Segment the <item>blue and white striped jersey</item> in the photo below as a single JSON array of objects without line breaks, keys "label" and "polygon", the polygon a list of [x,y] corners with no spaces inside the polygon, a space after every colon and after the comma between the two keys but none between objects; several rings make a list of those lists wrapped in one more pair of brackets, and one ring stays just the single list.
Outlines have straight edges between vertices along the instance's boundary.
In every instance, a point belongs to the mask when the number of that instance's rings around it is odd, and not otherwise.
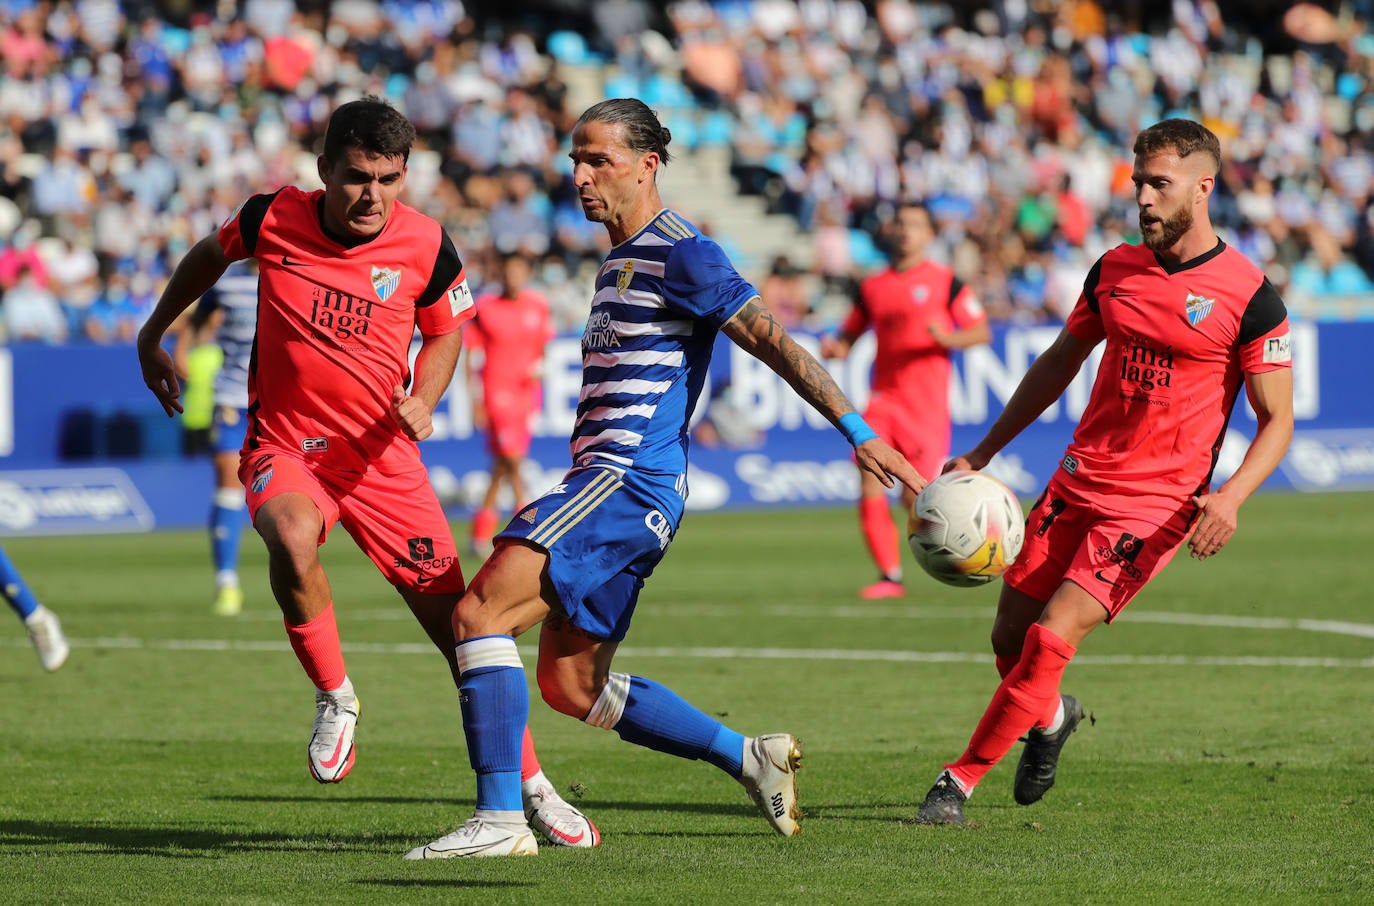
[{"label": "blue and white striped jersey", "polygon": [[256,331],[258,296],[258,277],[255,264],[249,261],[233,263],[212,289],[200,299],[196,313],[197,318],[206,318],[216,309],[223,310],[223,319],[216,335],[216,342],[223,350],[223,363],[216,377],[214,391],[216,405],[246,409],[249,403],[248,380]]},{"label": "blue and white striped jersey", "polygon": [[672,211],[664,209],[636,235],[611,250],[598,274],[594,299],[582,339],[583,379],[571,445],[574,467],[599,466],[669,476],[684,476],[686,469],[690,418],[705,380],[717,331],[759,292],[738,273],[718,245]]}]

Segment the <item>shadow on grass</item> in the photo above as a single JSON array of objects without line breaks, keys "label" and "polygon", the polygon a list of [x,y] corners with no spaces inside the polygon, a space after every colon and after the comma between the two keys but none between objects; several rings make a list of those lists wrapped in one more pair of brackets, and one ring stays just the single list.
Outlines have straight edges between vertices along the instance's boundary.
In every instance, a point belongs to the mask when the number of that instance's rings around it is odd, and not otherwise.
[{"label": "shadow on grass", "polygon": [[[472,809],[476,804],[472,798],[448,799],[418,796],[343,796],[327,799],[309,796],[255,795],[240,794],[205,796],[205,801],[216,802],[317,804],[332,808],[340,802],[399,805],[434,805],[464,810]],[[753,805],[744,799],[738,803],[700,803],[588,800],[569,799],[573,804],[586,811],[595,820],[595,811],[698,814],[711,816],[754,815],[759,814]]]},{"label": "shadow on grass", "polygon": [[170,858],[200,858],[236,853],[272,851],[309,853],[384,850],[390,851],[413,845],[412,835],[390,834],[354,834],[321,838],[288,833],[262,832],[241,832],[170,826],[131,826],[112,824],[89,825],[71,821],[0,821],[0,853],[39,847],[51,853],[51,848],[67,846],[95,854],[146,855]]}]

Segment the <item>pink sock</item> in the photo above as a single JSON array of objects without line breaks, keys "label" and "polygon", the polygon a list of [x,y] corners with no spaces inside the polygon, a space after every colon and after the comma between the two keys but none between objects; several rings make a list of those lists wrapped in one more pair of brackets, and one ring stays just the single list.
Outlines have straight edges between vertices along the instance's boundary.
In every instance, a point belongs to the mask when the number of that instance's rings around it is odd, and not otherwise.
[{"label": "pink sock", "polygon": [[870,554],[883,577],[899,575],[901,569],[900,564],[898,533],[886,497],[862,497],[859,504],[861,529]]},{"label": "pink sock", "polygon": [[968,747],[956,762],[945,766],[967,791],[971,791],[993,766],[1009,751],[1016,741],[1034,726],[1046,724],[1045,715],[1053,716],[1063,671],[1077,650],[1041,624],[1033,624],[1027,634],[1020,661],[1002,681],[973,734]]},{"label": "pink sock", "polygon": [[296,626],[284,622],[289,641],[307,675],[320,691],[332,691],[342,686],[347,676],[332,600],[324,611],[306,623]]},{"label": "pink sock", "polygon": [[522,746],[521,776],[522,782],[527,781],[542,771],[535,749],[532,736],[527,725],[523,733]]}]

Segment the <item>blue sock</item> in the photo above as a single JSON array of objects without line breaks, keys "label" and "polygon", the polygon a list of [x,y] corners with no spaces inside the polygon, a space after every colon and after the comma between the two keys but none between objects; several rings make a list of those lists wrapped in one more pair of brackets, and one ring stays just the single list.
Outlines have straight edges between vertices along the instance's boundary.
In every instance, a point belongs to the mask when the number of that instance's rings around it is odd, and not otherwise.
[{"label": "blue sock", "polygon": [[529,697],[525,674],[518,657],[513,638],[506,636],[489,636],[462,642],[456,648],[461,672],[460,703],[470,763],[476,774],[476,808],[480,810],[519,811],[523,809],[521,790],[522,739],[529,712]]},{"label": "blue sock", "polygon": [[26,619],[38,608],[39,603],[5,552],[0,548],[0,591],[21,619]]},{"label": "blue sock", "polygon": [[247,510],[240,497],[237,506],[224,506],[218,500],[212,505],[209,524],[213,562],[217,573],[232,572],[237,573],[241,538],[247,515]]},{"label": "blue sock", "polygon": [[670,689],[649,679],[632,675],[628,694],[622,715],[614,729],[625,741],[684,758],[704,760],[738,778],[742,770],[743,736],[692,706]]}]

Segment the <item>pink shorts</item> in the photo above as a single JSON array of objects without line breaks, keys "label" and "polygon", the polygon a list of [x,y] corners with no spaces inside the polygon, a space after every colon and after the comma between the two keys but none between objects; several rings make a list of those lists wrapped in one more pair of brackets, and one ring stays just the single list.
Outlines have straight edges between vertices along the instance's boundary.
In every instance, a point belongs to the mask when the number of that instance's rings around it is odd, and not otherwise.
[{"label": "pink shorts", "polygon": [[1168,518],[1130,516],[1106,511],[1099,503],[1062,483],[1056,475],[1033,506],[1027,518],[1025,542],[1020,553],[1003,578],[1008,585],[1038,601],[1046,602],[1066,579],[1084,588],[1106,608],[1111,623],[1148,581],[1162,570],[1184,542],[1198,509],[1190,502],[1182,503]]},{"label": "pink shorts", "polygon": [[293,492],[304,494],[314,502],[324,519],[318,543],[323,544],[332,525],[338,521],[393,586],[427,594],[461,594],[465,584],[450,526],[423,467],[392,475],[369,470],[361,475],[336,472],[311,465],[290,452],[264,448],[242,456],[238,475],[244,484],[249,512],[254,519],[259,508],[276,495]]},{"label": "pink shorts", "polygon": [[928,480],[938,476],[948,453],[950,441],[950,425],[947,419],[940,425],[933,425],[917,416],[918,408],[904,401],[885,395],[874,395],[864,413],[864,419],[887,444],[903,454],[916,470]]},{"label": "pink shorts", "polygon": [[539,405],[538,395],[521,391],[489,391],[486,412],[488,421],[487,434],[487,449],[493,456],[522,457],[528,453],[532,437],[531,424]]}]

